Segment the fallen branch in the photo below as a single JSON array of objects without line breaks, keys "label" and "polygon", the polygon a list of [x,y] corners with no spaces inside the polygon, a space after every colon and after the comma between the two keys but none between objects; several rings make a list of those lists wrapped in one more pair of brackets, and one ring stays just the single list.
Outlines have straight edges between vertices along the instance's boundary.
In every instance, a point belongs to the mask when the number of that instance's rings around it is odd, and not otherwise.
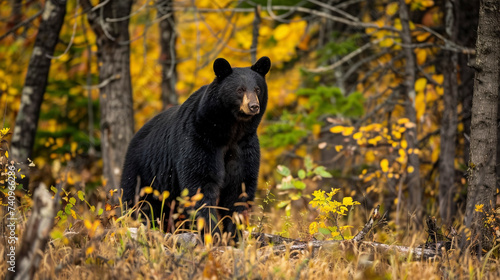
[{"label": "fallen branch", "polygon": [[[315,256],[321,251],[331,252],[338,250],[346,251],[347,250],[366,251],[373,253],[397,255],[399,257],[417,260],[424,259],[431,259],[441,256],[441,246],[429,246],[430,244],[414,248],[400,245],[391,245],[368,241],[363,241],[369,232],[380,222],[382,217],[377,206],[372,212],[367,222],[362,229],[353,239],[347,240],[319,240],[305,241],[293,239],[271,234],[254,232],[251,233],[245,232],[244,236],[251,234],[251,237],[257,241],[259,260],[264,261],[273,254],[277,255],[289,253],[292,257],[304,252],[309,252],[311,256]],[[171,235],[175,243],[179,246],[187,248],[192,248],[203,245],[197,234],[193,233],[183,233],[181,234]],[[217,253],[231,252],[231,254],[242,254],[241,249],[236,248],[229,246],[216,246],[211,251]]]}]

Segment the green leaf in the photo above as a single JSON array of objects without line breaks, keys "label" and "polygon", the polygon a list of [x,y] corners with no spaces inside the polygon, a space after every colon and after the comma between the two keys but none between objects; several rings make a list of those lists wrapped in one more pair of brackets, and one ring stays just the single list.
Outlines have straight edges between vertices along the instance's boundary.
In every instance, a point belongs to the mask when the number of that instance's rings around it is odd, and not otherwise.
[{"label": "green leaf", "polygon": [[90,209],[93,214],[95,211],[95,206],[90,206]]},{"label": "green leaf", "polygon": [[329,232],[337,232],[338,231],[337,226],[332,226],[330,227],[327,228],[331,231]]},{"label": "green leaf", "polygon": [[50,237],[53,239],[59,239],[64,237],[64,235],[62,231],[57,229],[55,229],[50,233]]},{"label": "green leaf", "polygon": [[73,197],[72,196],[69,200],[69,202],[71,205],[75,205],[76,201],[77,200]]},{"label": "green leaf", "polygon": [[304,164],[306,168],[307,171],[309,171],[313,169],[313,162],[311,157],[310,156],[306,156],[304,159]]},{"label": "green leaf", "polygon": [[77,196],[78,194],[78,198],[82,201],[84,201],[85,200],[84,196],[85,196],[83,192],[84,191],[78,191]]},{"label": "green leaf", "polygon": [[53,190],[54,194],[57,194],[57,188],[55,186],[51,186],[50,188],[52,192]]},{"label": "green leaf", "polygon": [[320,227],[319,229],[318,227],[318,231],[322,234],[326,235],[330,235],[331,233],[331,231],[329,229]]},{"label": "green leaf", "polygon": [[333,176],[327,171],[326,171],[324,166],[319,166],[315,168],[314,171],[315,174],[320,176],[324,178],[332,178]]},{"label": "green leaf", "polygon": [[216,216],[212,213],[210,213],[210,218],[214,224],[217,224],[218,220]]},{"label": "green leaf", "polygon": [[101,208],[98,210],[98,215],[102,215],[104,210],[105,209]]},{"label": "green leaf", "polygon": [[306,184],[304,182],[296,180],[294,180],[293,183],[293,185],[296,189],[303,190],[306,188]]},{"label": "green leaf", "polygon": [[302,193],[300,192],[295,192],[297,193],[293,193],[289,194],[290,199],[295,201],[296,200],[300,199],[301,197],[302,199]]},{"label": "green leaf", "polygon": [[284,200],[286,201],[282,201],[277,204],[277,207],[280,208],[280,209],[285,207],[290,204],[290,200]]},{"label": "green leaf", "polygon": [[306,175],[306,172],[302,169],[301,168],[298,172],[298,176],[301,180],[305,179]]},{"label": "green leaf", "polygon": [[277,170],[279,174],[286,177],[290,175],[291,174],[290,169],[285,166],[281,165],[278,165]]},{"label": "green leaf", "polygon": [[282,183],[280,184],[278,188],[281,190],[286,190],[293,189],[294,187],[294,185],[289,181],[282,181]]},{"label": "green leaf", "polygon": [[72,207],[72,205],[68,204],[65,206],[64,212],[68,215],[71,215],[71,211],[70,211]]}]

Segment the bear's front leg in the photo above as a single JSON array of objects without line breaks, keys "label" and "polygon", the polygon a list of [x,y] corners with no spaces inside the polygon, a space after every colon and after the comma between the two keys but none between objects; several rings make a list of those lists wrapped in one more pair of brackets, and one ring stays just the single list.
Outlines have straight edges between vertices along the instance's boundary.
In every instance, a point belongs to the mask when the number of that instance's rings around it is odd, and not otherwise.
[{"label": "bear's front leg", "polygon": [[217,204],[217,197],[212,190],[214,186],[209,186],[212,184],[208,184],[204,191],[202,187],[201,193],[203,193],[203,198],[197,202],[195,208],[197,212],[196,215],[196,221],[200,218],[204,219],[204,229],[199,229],[202,237],[207,233],[209,233],[213,236],[217,238],[221,238],[221,232],[219,228],[218,221],[217,212],[215,208]]},{"label": "bear's front leg", "polygon": [[213,154],[203,150],[193,150],[182,160],[184,167],[178,167],[179,173],[179,186],[181,190],[187,188],[189,192],[189,196],[193,197],[199,192],[204,196],[195,204],[194,209],[196,213],[195,219],[204,218],[204,229],[199,229],[203,237],[205,233],[210,233],[214,236],[219,235],[221,238],[221,232],[218,226],[217,212],[215,208],[219,197],[222,183],[225,173],[221,156],[217,157],[217,150]]},{"label": "bear's front leg", "polygon": [[220,211],[223,221],[224,231],[230,233],[236,243],[243,232],[238,231],[234,219],[237,214],[238,223],[246,224],[248,221],[252,203],[253,203],[257,186],[260,157],[259,143],[256,135],[250,137],[232,149],[227,152],[225,161],[226,167],[226,175],[224,185],[220,195],[219,206],[228,209]]}]

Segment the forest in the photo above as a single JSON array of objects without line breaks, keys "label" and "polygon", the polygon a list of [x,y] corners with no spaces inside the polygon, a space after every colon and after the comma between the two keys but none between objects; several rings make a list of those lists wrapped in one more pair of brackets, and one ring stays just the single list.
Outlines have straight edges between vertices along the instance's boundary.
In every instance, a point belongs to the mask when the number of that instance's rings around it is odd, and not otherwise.
[{"label": "forest", "polygon": [[[0,111],[2,115],[0,155],[0,216],[0,276],[10,279],[248,279],[500,279],[500,141],[499,109],[500,71],[500,0],[251,0],[0,0]],[[140,153],[139,148],[128,146],[134,136],[153,116],[183,103],[201,87],[222,80],[215,64],[223,58],[236,68],[260,65],[264,56],[271,60],[271,71],[262,73],[267,83],[267,104],[261,104],[263,116],[257,131],[260,154],[255,194],[249,203],[252,211],[221,217],[198,218],[206,207],[207,192],[161,190],[151,184],[137,184],[136,205],[126,203],[121,183],[127,153]],[[221,228],[226,218],[235,223],[238,240],[212,234],[205,229],[212,220]],[[141,207],[151,207],[137,197],[158,201],[167,218],[141,212]],[[153,158],[161,152],[148,150],[148,156]],[[215,204],[213,213],[223,213]],[[244,181],[241,196],[246,194]]]}]

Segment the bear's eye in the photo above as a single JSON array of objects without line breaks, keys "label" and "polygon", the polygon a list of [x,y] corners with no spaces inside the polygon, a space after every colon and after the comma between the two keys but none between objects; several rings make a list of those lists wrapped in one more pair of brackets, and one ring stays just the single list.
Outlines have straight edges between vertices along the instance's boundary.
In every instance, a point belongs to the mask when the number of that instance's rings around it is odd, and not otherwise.
[{"label": "bear's eye", "polygon": [[244,93],[245,89],[243,88],[238,88],[237,91],[238,94],[240,95]]},{"label": "bear's eye", "polygon": [[259,87],[256,87],[255,89],[255,93],[257,94],[261,93],[259,92],[261,91]]}]

